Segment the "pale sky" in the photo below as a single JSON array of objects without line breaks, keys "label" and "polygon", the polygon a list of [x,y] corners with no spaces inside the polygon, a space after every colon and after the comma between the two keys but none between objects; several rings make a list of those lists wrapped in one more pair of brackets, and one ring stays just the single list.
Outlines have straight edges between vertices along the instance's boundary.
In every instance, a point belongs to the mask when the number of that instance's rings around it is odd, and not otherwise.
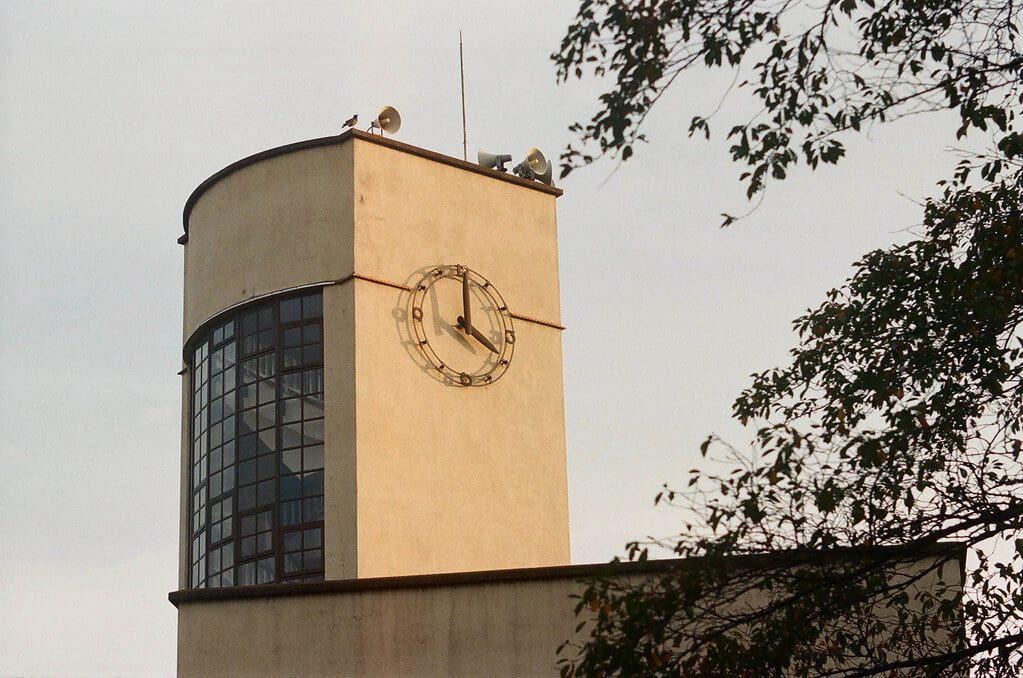
[{"label": "pale sky", "polygon": [[[395,139],[453,156],[463,155],[457,33],[463,30],[470,159],[479,148],[520,157],[533,145],[555,159],[569,140],[567,125],[591,114],[599,83],[555,84],[551,54],[575,12],[573,2],[145,2],[0,1],[0,441],[0,676],[166,676],[175,673],[176,612],[166,596],[176,585],[181,343],[182,206],[193,189],[211,174],[244,156],[290,142],[336,134],[353,112],[368,121],[383,104],[398,107],[404,124]],[[730,78],[717,75],[681,79],[647,122],[648,145],[619,170],[609,161],[569,176],[558,204],[572,555],[574,563],[607,561],[629,540],[679,530],[677,513],[651,505],[661,483],[680,480],[699,462],[698,444],[714,431],[741,445],[750,435],[729,420],[730,404],[753,372],[781,363],[795,340],[790,321],[843,280],[861,253],[907,238],[903,229],[919,221],[921,202],[956,161],[944,148],[953,120],[921,117],[874,131],[841,164],[771,187],[762,205],[743,222],[721,231],[719,213],[744,211],[743,190],[719,133],[711,143],[685,138],[689,117],[713,111]],[[728,116],[711,122],[717,133],[730,127]]]}]

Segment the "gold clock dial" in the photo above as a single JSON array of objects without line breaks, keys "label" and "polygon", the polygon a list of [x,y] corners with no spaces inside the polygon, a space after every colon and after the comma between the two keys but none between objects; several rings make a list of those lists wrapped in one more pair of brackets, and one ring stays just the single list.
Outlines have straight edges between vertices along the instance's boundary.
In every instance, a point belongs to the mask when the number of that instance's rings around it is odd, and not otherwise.
[{"label": "gold clock dial", "polygon": [[483,276],[463,265],[443,265],[429,270],[412,290],[410,317],[413,336],[418,348],[437,376],[446,383],[463,386],[484,386],[492,383],[502,376],[509,366],[514,351],[515,337],[511,316],[503,299],[494,286]]}]

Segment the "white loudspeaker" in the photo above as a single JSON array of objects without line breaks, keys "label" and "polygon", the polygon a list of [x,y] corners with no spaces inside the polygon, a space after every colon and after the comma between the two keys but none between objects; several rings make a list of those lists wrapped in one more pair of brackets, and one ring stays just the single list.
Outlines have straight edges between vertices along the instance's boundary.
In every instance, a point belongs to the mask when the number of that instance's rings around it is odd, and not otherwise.
[{"label": "white loudspeaker", "polygon": [[549,165],[543,153],[536,148],[532,148],[527,152],[526,159],[513,168],[515,174],[523,177],[534,178],[538,175],[543,175],[549,170]]},{"label": "white loudspeaker", "polygon": [[512,160],[511,155],[505,154],[491,154],[482,149],[478,149],[478,164],[484,167],[503,172],[507,171],[504,165]]},{"label": "white loudspeaker", "polygon": [[548,162],[547,170],[541,174],[536,175],[535,178],[536,180],[549,186],[554,186],[553,177],[553,168],[552,164]]},{"label": "white loudspeaker", "polygon": [[393,107],[389,106],[385,106],[379,111],[377,116],[371,124],[370,129],[380,129],[382,133],[385,132],[392,134],[398,131],[401,125],[401,118],[397,110]]}]

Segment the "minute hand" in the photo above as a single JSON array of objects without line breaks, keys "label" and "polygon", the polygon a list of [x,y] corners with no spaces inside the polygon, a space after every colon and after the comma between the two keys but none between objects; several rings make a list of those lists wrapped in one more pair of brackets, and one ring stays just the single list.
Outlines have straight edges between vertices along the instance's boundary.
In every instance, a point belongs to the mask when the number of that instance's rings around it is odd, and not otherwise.
[{"label": "minute hand", "polygon": [[467,267],[463,268],[462,279],[462,297],[463,303],[464,325],[466,332],[470,332],[472,328],[471,317],[471,309],[469,289],[469,272]]}]

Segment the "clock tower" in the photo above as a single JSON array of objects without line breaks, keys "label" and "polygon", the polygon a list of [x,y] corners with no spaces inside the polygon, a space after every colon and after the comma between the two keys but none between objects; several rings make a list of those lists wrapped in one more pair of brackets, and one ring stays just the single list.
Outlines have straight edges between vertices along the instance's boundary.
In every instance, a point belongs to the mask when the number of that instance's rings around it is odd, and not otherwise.
[{"label": "clock tower", "polygon": [[189,198],[184,213],[184,345],[180,589],[191,589],[551,566],[569,563],[568,519],[555,202],[560,190],[352,129],[341,136],[301,142],[250,156],[209,177]]}]

